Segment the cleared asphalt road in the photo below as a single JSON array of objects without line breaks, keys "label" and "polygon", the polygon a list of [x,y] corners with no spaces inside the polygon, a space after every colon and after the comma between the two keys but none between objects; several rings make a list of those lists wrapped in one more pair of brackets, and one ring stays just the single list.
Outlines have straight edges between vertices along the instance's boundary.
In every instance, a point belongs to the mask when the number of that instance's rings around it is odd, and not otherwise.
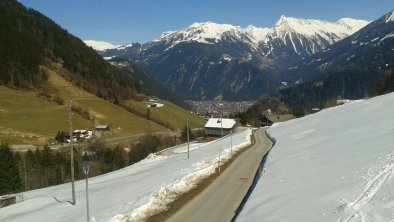
[{"label": "cleared asphalt road", "polygon": [[265,129],[260,129],[255,132],[256,143],[251,147],[245,151],[231,163],[229,167],[205,189],[196,197],[185,205],[171,217],[166,221],[171,222],[220,222],[222,221],[229,222],[235,214],[235,212],[249,188],[256,172],[264,155],[269,151],[272,145],[271,143],[265,134]]}]

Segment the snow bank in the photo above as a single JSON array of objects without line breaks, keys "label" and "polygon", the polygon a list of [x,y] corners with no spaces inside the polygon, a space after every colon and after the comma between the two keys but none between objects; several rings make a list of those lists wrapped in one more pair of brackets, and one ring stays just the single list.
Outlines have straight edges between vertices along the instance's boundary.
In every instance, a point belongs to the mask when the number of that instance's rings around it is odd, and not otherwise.
[{"label": "snow bank", "polygon": [[266,221],[388,221],[392,221],[394,217],[394,181],[393,177],[394,161],[394,153],[393,149],[394,139],[394,93],[363,101],[347,104],[322,111],[318,113],[284,123],[277,124],[268,131],[276,140],[276,144],[270,152],[265,165],[266,169],[240,215],[237,221],[260,221],[262,217]]},{"label": "snow bank", "polygon": [[[219,149],[222,149],[221,164],[225,163],[230,158],[230,136],[208,143],[190,153],[190,160],[185,153],[166,157],[154,154],[149,155],[146,159],[123,169],[89,179],[90,214],[93,221],[109,221],[113,222],[124,221],[143,221],[148,217],[166,209],[168,204],[182,194],[190,190],[202,180],[215,172],[218,162]],[[31,191],[24,193],[24,202],[0,209],[0,221],[4,222],[17,221],[30,221],[34,218],[40,218],[40,221],[82,221],[86,220],[85,180],[75,182],[77,204],[74,206],[66,202],[71,200],[71,185],[67,184]],[[233,146],[233,153],[250,143],[251,130],[246,130],[238,134],[234,134],[232,138]]]},{"label": "snow bank", "polygon": [[[191,166],[195,171],[169,184],[162,187],[150,195],[149,202],[133,210],[132,214],[118,215],[116,216],[109,221],[114,222],[143,221],[144,221],[151,216],[168,209],[167,206],[183,194],[184,194],[196,187],[202,181],[215,173],[219,163],[219,156],[209,160],[205,160],[196,163]],[[222,151],[220,158],[220,165],[224,164],[239,150],[251,144],[250,138],[252,130],[248,130],[245,136],[245,142],[240,143],[233,147],[227,148]],[[224,141],[229,139],[229,136],[222,139]]]},{"label": "snow bank", "polygon": [[[189,151],[192,151],[200,148],[206,145],[205,143],[194,143],[189,145]],[[172,151],[175,153],[186,153],[188,150],[187,146],[188,145],[177,148]]]}]

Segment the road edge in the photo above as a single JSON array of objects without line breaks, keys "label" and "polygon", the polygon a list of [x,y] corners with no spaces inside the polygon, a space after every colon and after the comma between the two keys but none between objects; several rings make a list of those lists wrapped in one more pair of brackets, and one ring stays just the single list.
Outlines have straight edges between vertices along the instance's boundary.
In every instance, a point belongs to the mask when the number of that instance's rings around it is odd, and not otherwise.
[{"label": "road edge", "polygon": [[[190,190],[186,193],[180,196],[175,200],[169,204],[168,209],[150,217],[145,222],[161,222],[167,220],[195,197],[205,190],[216,178],[221,174],[215,173],[198,183],[196,187]],[[251,143],[237,152],[227,161],[221,167],[222,171],[225,171],[232,163],[232,162],[244,152],[250,148],[256,143],[256,138],[255,140],[254,134],[256,130],[253,130],[251,137]]]},{"label": "road edge", "polygon": [[231,222],[235,222],[243,209],[253,191],[258,182],[259,181],[263,171],[266,161],[267,158],[271,150],[274,146],[276,142],[275,139],[268,134],[267,130],[265,130],[265,135],[270,142],[271,143],[269,151],[264,155],[260,163],[259,167],[256,172],[252,183],[249,188],[246,194],[242,200],[240,204],[235,212],[235,214],[231,220]]}]

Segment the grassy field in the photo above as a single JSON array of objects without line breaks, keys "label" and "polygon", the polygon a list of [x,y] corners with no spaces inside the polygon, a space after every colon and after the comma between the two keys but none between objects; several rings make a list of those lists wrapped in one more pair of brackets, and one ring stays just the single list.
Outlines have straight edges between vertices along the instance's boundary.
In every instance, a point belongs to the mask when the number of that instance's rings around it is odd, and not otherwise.
[{"label": "grassy field", "polygon": [[[51,98],[38,97],[38,92],[12,89],[6,87],[0,86],[0,142],[7,142],[11,144],[35,144],[42,145],[46,143],[51,142],[58,131],[68,131],[68,114],[67,110],[68,102],[71,98],[73,104],[85,110],[90,114],[90,118],[83,117],[79,114],[74,112],[73,119],[73,128],[94,128],[96,125],[103,124],[111,126],[112,132],[105,136],[112,137],[141,133],[167,132],[171,129],[182,129],[186,124],[186,119],[189,119],[190,128],[202,128],[205,122],[199,117],[169,102],[160,100],[159,102],[164,104],[164,107],[150,109],[150,116],[153,122],[129,112],[122,108],[102,99],[75,86],[71,83],[63,79],[59,74],[67,71],[56,65],[41,67],[48,75],[48,80],[47,93]],[[138,112],[146,115],[147,107],[144,102],[128,101],[128,105]],[[53,100],[56,96],[64,100],[64,104],[60,105]],[[158,121],[163,125],[156,124]]]},{"label": "grassy field", "polygon": [[[0,138],[1,142],[18,143],[31,143],[40,144],[45,143],[46,139],[51,138],[60,130],[68,130],[68,115],[66,107],[58,105],[37,96],[37,92],[29,91],[16,90],[0,86]],[[75,127],[84,128],[92,126],[92,123],[78,115],[73,115],[73,123]]]},{"label": "grassy field", "polygon": [[[160,100],[157,102],[165,105],[162,107],[154,107],[150,108],[150,118],[153,120],[161,121],[165,124],[170,126],[170,128],[182,130],[186,124],[186,120],[189,119],[189,124],[191,128],[202,128],[205,124],[204,120],[200,117],[185,110],[177,106],[170,102],[162,100]],[[128,101],[127,105],[132,107],[132,109],[136,110],[141,113],[146,114],[148,108],[147,103],[134,101]]]},{"label": "grassy field", "polygon": [[65,71],[55,66],[56,72],[52,70],[46,69],[46,71],[49,75],[49,82],[58,95],[66,100],[71,97],[71,99],[75,105],[79,106],[84,109],[89,111],[89,112],[93,118],[94,125],[104,124],[105,125],[110,125],[116,135],[122,135],[134,133],[155,132],[169,131],[164,127],[156,124],[129,112],[122,108],[85,91],[73,85],[58,75],[56,73]]}]

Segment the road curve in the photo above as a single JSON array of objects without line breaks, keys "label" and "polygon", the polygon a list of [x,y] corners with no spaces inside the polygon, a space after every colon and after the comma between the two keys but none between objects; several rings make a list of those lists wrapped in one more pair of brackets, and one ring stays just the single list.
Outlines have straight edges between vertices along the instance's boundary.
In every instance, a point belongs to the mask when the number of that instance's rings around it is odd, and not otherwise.
[{"label": "road curve", "polygon": [[236,210],[240,204],[243,198],[246,194],[252,182],[256,172],[264,155],[269,151],[272,145],[270,141],[266,136],[264,128],[258,130],[253,134],[256,139],[256,143],[251,147],[246,150],[231,163],[220,176],[215,179],[212,183],[197,196],[189,202],[167,220],[167,222],[202,222],[229,222],[235,214]]}]

